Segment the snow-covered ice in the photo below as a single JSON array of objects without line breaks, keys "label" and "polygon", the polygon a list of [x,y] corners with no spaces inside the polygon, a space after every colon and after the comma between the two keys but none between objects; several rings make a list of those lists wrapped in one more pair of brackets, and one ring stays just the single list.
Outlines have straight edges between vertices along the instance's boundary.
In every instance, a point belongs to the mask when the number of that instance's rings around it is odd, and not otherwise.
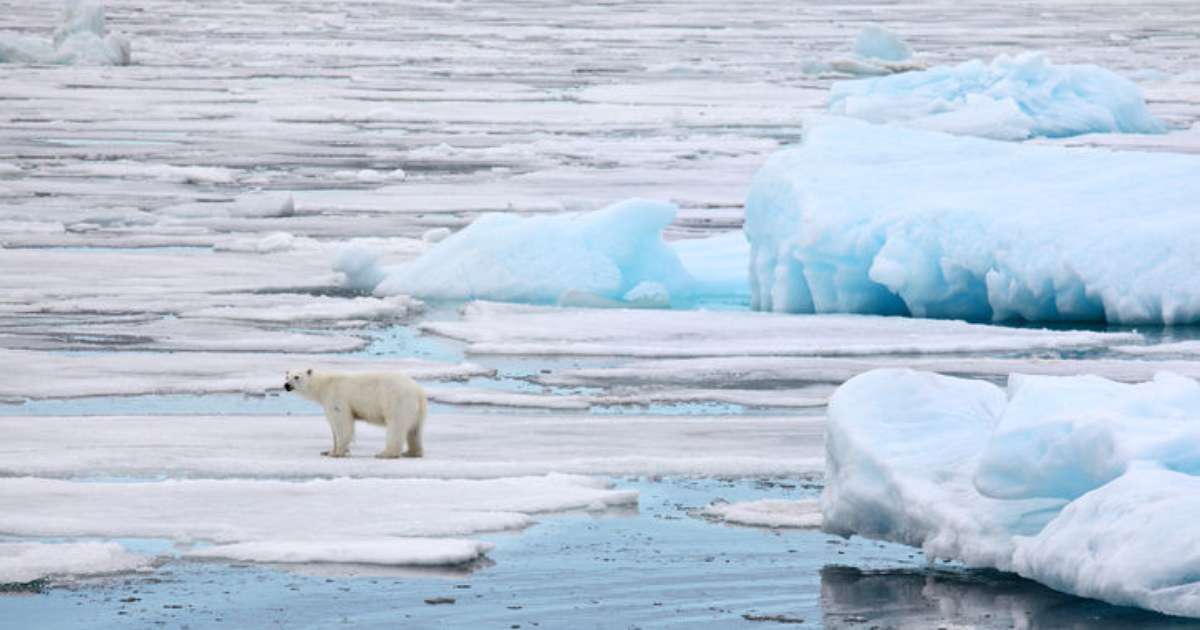
[{"label": "snow-covered ice", "polygon": [[764,499],[756,501],[738,502],[717,501],[700,510],[698,514],[705,517],[717,519],[732,524],[776,528],[819,528],[822,522],[820,504],[815,500],[789,500]]},{"label": "snow-covered ice", "polygon": [[461,321],[423,321],[421,329],[468,342],[467,352],[474,354],[663,357],[728,356],[784,356],[788,355],[841,356],[999,352],[1098,348],[1141,338],[1135,333],[1109,333],[1008,328],[952,321],[923,320],[895,317],[864,317],[832,315],[798,317],[775,314],[732,311],[657,311],[630,309],[599,310],[476,302],[465,305]]},{"label": "snow-covered ice", "polygon": [[830,402],[827,434],[826,486],[821,500],[825,530],[833,533],[883,539],[921,547],[928,556],[1016,572],[1057,589],[1122,605],[1135,605],[1172,614],[1200,617],[1200,583],[1195,579],[1200,558],[1186,551],[1197,543],[1188,526],[1197,515],[1198,462],[1196,417],[1200,417],[1200,383],[1166,373],[1144,384],[1117,384],[1093,377],[1054,378],[1013,375],[1006,390],[987,383],[907,370],[878,370],[854,378],[837,391]]},{"label": "snow-covered ice", "polygon": [[431,416],[425,431],[426,453],[423,458],[394,461],[373,458],[384,438],[383,429],[360,425],[350,458],[330,459],[316,455],[328,447],[329,429],[322,416],[282,416],[0,417],[0,428],[11,437],[0,453],[0,477],[33,475],[58,478],[131,477],[225,478],[398,477],[462,479],[545,475],[554,472],[593,475],[720,475],[731,476],[807,474],[821,469],[823,419],[817,416],[678,416],[461,413],[442,411]]},{"label": "snow-covered ice", "polygon": [[835,83],[830,92],[829,111],[878,123],[895,122],[933,130],[1005,140],[1021,140],[1035,136],[1058,137],[1092,133],[1162,133],[1166,126],[1152,116],[1137,85],[1107,69],[1092,65],[1055,65],[1040,53],[1029,52],[1013,56],[1002,54],[989,63],[977,60],[891,76]]},{"label": "snow-covered ice", "polygon": [[745,230],[752,246],[751,279],[756,309],[801,313],[867,313],[992,320],[1085,320],[1124,323],[1184,324],[1200,321],[1200,285],[1192,281],[1200,245],[1195,199],[1200,193],[1200,158],[1195,156],[1022,145],[837,119],[814,121],[800,146],[774,154],[755,177],[747,201]]},{"label": "snow-covered ice", "polygon": [[131,552],[118,543],[110,542],[44,543],[38,542],[0,542],[0,585],[26,583],[50,577],[61,576],[77,577],[118,573],[148,568],[153,559],[144,555]]},{"label": "snow-covered ice", "polygon": [[102,0],[64,0],[63,22],[55,29],[51,43],[37,38],[13,33],[0,33],[0,63],[63,64],[96,65],[128,65],[131,60],[131,43],[123,34],[107,32]]}]

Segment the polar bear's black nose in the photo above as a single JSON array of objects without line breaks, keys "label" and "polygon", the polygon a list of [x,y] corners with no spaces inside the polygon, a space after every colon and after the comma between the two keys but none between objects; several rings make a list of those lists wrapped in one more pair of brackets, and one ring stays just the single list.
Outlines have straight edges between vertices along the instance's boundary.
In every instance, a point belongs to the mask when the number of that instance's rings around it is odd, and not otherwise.
[{"label": "polar bear's black nose", "polygon": [[293,387],[291,383],[285,383],[284,388],[286,391],[290,391],[294,388]]}]

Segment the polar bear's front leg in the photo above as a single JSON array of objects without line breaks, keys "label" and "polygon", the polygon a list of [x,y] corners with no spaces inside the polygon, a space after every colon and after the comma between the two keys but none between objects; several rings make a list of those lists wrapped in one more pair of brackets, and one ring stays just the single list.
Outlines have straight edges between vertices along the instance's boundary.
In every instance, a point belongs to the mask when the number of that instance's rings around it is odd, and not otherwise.
[{"label": "polar bear's front leg", "polygon": [[400,426],[400,419],[395,417],[390,417],[386,419],[386,436],[385,449],[377,454],[375,458],[386,459],[398,458],[401,454],[403,430]]},{"label": "polar bear's front leg", "polygon": [[325,451],[320,454],[332,457],[344,457],[348,455],[348,449],[353,436],[353,418],[348,409],[341,405],[335,405],[327,406],[325,410],[327,420],[330,426],[333,440],[333,448],[329,451]]}]

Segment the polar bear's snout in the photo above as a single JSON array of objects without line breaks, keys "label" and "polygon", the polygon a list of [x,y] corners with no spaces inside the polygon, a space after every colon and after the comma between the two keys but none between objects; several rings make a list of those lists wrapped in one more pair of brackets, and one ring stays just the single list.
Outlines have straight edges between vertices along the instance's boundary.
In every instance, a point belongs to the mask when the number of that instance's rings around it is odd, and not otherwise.
[{"label": "polar bear's snout", "polygon": [[285,382],[284,387],[285,391],[291,391],[294,389],[291,383],[289,382]]}]

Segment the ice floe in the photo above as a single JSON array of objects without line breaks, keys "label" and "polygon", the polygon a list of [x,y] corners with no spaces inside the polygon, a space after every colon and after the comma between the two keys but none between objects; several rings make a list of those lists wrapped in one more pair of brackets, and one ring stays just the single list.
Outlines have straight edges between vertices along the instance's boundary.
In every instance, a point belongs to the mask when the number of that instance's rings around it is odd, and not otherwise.
[{"label": "ice floe", "polygon": [[1035,136],[1058,137],[1090,133],[1160,133],[1167,128],[1148,111],[1144,98],[1134,83],[1102,67],[1091,65],[1054,65],[1041,53],[1028,52],[1013,56],[1002,54],[989,63],[978,60],[892,76],[836,83],[830,91],[829,111],[878,123],[897,122],[927,129],[1006,140],[1021,140]]},{"label": "ice floe", "polygon": [[1196,546],[1195,533],[1184,525],[1200,514],[1197,441],[1200,386],[1194,380],[1167,374],[1143,384],[1117,384],[1093,377],[1054,378],[1013,375],[1007,392],[991,384],[908,370],[879,370],[856,377],[838,390],[830,402],[827,435],[826,488],[822,497],[824,528],[832,533],[862,535],[921,547],[928,556],[1016,572],[1064,591],[1121,605],[1136,605],[1172,614],[1200,617],[1200,584],[1195,577],[1200,558],[1182,551]]},{"label": "ice floe", "polygon": [[117,542],[42,543],[38,542],[0,542],[0,585],[13,584],[23,584],[47,578],[63,576],[77,577],[118,573],[148,568],[153,559],[127,550]]},{"label": "ice floe", "polygon": [[820,503],[815,500],[790,500],[764,499],[755,501],[737,502],[717,501],[700,510],[698,515],[719,520],[732,524],[776,528],[819,528],[822,524]]},{"label": "ice floe", "polygon": [[486,543],[453,539],[427,542],[411,538],[459,536],[523,528],[533,523],[535,514],[577,509],[602,510],[616,506],[637,505],[637,491],[609,489],[602,480],[568,475],[547,476],[474,480],[399,479],[338,479],[295,481],[231,479],[223,480],[170,480],[141,483],[81,482],[26,477],[0,480],[0,496],[6,504],[23,506],[0,515],[0,532],[21,536],[166,538],[181,543],[219,543],[214,547],[199,547],[188,555],[274,562],[362,562],[404,565],[458,564],[477,558],[491,547]]},{"label": "ice floe", "polygon": [[0,427],[11,436],[0,457],[0,477],[111,478],[141,477],[212,478],[284,478],[340,477],[477,479],[544,475],[554,472],[591,475],[688,475],[735,476],[803,474],[821,470],[823,419],[817,416],[669,416],[615,415],[591,418],[577,414],[516,414],[435,412],[425,429],[426,455],[421,459],[379,460],[372,457],[384,440],[383,429],[360,425],[350,458],[322,458],[317,453],[328,449],[329,427],[315,408],[311,416],[246,416],[0,417]]},{"label": "ice floe", "polygon": [[751,279],[756,309],[801,313],[849,312],[992,320],[1083,320],[1134,323],[1183,324],[1200,321],[1200,284],[1191,281],[1200,246],[1196,205],[1200,157],[1174,154],[1125,152],[1023,145],[827,118],[812,124],[801,146],[774,154],[755,177],[747,202],[745,229],[752,247]]},{"label": "ice floe", "polygon": [[184,555],[191,558],[214,558],[264,563],[341,563],[398,566],[438,566],[463,564],[478,559],[493,548],[492,544],[479,541],[448,538],[401,538],[350,540],[336,538],[323,541],[295,540],[277,540],[216,545],[189,550]]},{"label": "ice floe", "polygon": [[1111,333],[1008,328],[951,321],[833,315],[800,317],[737,311],[657,311],[630,309],[601,310],[473,302],[464,307],[461,321],[427,321],[420,324],[421,329],[471,343],[466,350],[472,354],[664,357],[723,356],[784,356],[789,355],[846,356],[1024,351],[1098,348],[1141,338],[1135,333]]}]

